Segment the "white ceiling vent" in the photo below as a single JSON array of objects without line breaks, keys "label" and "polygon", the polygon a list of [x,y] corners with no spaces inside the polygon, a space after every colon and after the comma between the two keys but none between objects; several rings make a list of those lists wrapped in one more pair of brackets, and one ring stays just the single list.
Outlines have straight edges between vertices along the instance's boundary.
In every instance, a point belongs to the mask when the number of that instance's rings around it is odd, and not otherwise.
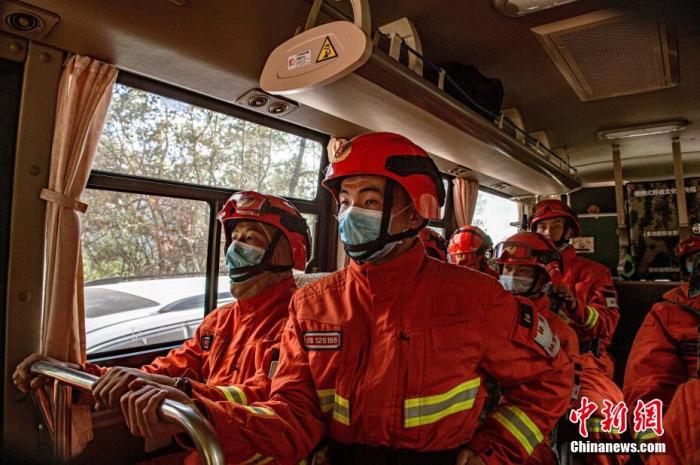
[{"label": "white ceiling vent", "polygon": [[536,27],[532,30],[560,71],[582,101],[594,100],[645,92],[677,86],[679,82],[677,40],[662,21],[615,9],[608,9]]}]

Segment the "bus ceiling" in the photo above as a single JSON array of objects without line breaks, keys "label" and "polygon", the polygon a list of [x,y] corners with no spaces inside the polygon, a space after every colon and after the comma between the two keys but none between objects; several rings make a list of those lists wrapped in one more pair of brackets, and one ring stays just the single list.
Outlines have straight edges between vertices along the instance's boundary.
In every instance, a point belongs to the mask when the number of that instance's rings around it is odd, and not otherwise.
[{"label": "bus ceiling", "polygon": [[[688,2],[668,1],[662,18],[651,15],[630,30],[629,15],[608,12],[611,4],[618,3],[630,10],[645,2],[590,0],[569,3],[521,17],[507,17],[489,0],[448,3],[439,8],[419,0],[402,0],[398,2],[371,2],[371,27],[368,13],[363,11],[356,27],[370,39],[371,55],[361,43],[357,66],[340,79],[285,96],[302,104],[282,117],[286,121],[342,138],[374,129],[404,133],[451,166],[465,169],[471,177],[510,187],[508,195],[564,193],[584,185],[613,182],[611,142],[595,138],[599,130],[676,119],[691,122],[681,137],[686,176],[700,175],[700,129],[692,123],[700,118],[699,82],[692,70],[700,54],[694,12],[683,6]],[[232,103],[259,85],[261,73],[270,53],[306,26],[307,32],[353,18],[351,1],[323,2],[317,21],[308,20],[313,1],[277,2],[211,2],[161,1],[144,3],[137,10],[123,3],[89,1],[30,0],[21,4],[10,0],[2,2],[3,8],[18,4],[58,19],[44,36],[25,37],[65,51],[89,55],[112,63],[125,70]],[[504,90],[503,108],[518,108],[529,139],[510,135],[429,82],[376,46],[377,30],[405,16],[412,19],[423,40],[411,43],[432,63],[456,61],[475,65],[483,74],[501,79]],[[576,42],[576,50],[590,51],[589,62],[577,62],[583,76],[616,83],[631,74],[614,59],[648,53],[619,47],[660,40],[667,55],[650,57],[663,62],[662,85],[651,84],[638,93],[586,94],[586,85],[577,88],[544,43],[573,20],[580,22],[589,19],[603,21],[590,31],[622,34],[621,40],[609,42],[608,56],[598,50],[595,43]],[[619,141],[625,175],[655,176],[661,164],[672,174],[671,135],[663,134]],[[325,62],[331,64],[339,52],[331,42]],[[3,22],[0,28],[16,36],[24,35]],[[567,42],[587,36],[567,34]],[[663,28],[646,27],[658,19]],[[648,30],[664,31],[656,39]],[[639,78],[645,82],[657,77],[644,75]],[[354,11],[366,6],[358,0]]]}]

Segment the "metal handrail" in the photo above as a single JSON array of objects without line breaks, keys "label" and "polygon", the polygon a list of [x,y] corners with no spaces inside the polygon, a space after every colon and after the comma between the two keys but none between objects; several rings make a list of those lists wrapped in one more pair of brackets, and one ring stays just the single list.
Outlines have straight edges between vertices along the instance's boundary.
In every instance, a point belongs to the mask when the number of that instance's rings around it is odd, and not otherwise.
[{"label": "metal handrail", "polygon": [[[220,445],[212,427],[206,418],[193,408],[167,398],[159,408],[160,417],[165,421],[181,426],[188,434],[198,449],[203,465],[225,465],[225,460]],[[46,376],[55,379],[61,383],[88,393],[92,393],[92,388],[98,377],[84,372],[56,365],[42,360],[33,364],[30,369],[32,373]]]}]

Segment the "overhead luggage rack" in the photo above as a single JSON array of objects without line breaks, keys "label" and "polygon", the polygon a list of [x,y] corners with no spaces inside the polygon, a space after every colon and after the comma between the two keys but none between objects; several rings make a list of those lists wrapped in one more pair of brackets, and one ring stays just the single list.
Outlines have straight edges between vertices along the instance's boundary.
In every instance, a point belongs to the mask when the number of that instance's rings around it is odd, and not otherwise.
[{"label": "overhead luggage rack", "polygon": [[[375,46],[367,61],[351,73],[337,80],[293,93],[293,100],[374,131],[387,131],[405,134],[430,153],[511,185],[523,194],[559,194],[578,189],[581,185],[575,168],[537,140],[503,118],[489,121]],[[348,19],[341,13],[324,2],[321,10],[334,19]],[[421,56],[424,66],[428,63]]]}]

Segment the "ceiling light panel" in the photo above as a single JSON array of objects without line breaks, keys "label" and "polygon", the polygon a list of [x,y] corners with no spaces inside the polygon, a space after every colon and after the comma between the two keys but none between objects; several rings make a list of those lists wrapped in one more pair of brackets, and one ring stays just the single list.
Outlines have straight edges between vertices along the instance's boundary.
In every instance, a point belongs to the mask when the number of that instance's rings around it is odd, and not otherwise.
[{"label": "ceiling light panel", "polygon": [[574,2],[579,0],[494,0],[494,7],[499,11],[507,16],[516,17],[522,16],[540,11],[562,5]]}]

